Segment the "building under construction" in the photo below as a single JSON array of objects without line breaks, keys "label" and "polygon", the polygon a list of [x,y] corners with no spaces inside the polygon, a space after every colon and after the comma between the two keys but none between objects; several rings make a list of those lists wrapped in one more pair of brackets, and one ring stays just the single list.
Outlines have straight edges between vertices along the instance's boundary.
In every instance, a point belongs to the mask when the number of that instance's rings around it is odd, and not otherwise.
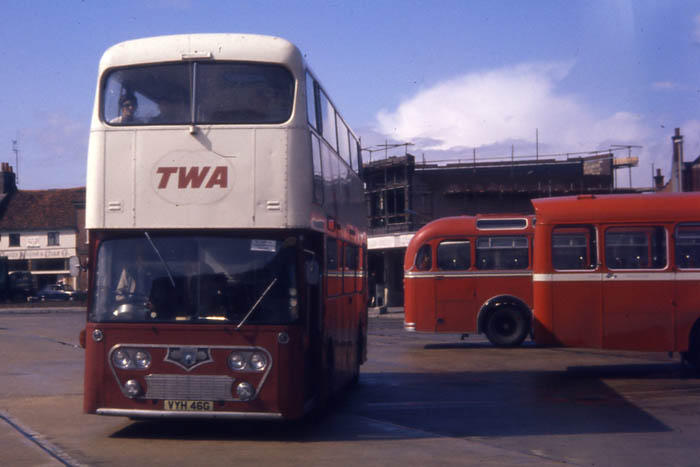
[{"label": "building under construction", "polygon": [[403,302],[403,257],[407,244],[418,229],[433,219],[449,216],[494,213],[529,214],[534,212],[529,200],[540,197],[638,191],[630,188],[618,189],[615,185],[615,170],[636,165],[636,158],[616,159],[611,152],[580,157],[500,161],[488,162],[453,162],[444,164],[417,162],[414,156],[407,153],[400,157],[390,157],[365,164],[363,174],[365,184],[369,228],[368,257],[370,291],[373,307],[401,306]]}]

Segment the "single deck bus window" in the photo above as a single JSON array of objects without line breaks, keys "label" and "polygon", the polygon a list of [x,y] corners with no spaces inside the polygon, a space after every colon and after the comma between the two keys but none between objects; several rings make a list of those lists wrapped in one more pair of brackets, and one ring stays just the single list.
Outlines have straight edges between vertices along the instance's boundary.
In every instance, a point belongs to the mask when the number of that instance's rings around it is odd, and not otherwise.
[{"label": "single deck bus window", "polygon": [[528,223],[527,219],[478,219],[476,223],[477,229],[522,229],[526,228]]},{"label": "single deck bus window", "polygon": [[528,238],[524,236],[491,236],[478,238],[476,244],[476,267],[481,270],[502,269],[526,269],[529,265],[529,257]]},{"label": "single deck bus window", "polygon": [[680,269],[700,269],[700,224],[681,224],[676,228],[675,253],[676,263]]},{"label": "single deck bus window", "polygon": [[471,262],[471,242],[467,240],[462,241],[445,241],[440,243],[437,248],[437,258],[438,268],[441,270],[466,270],[470,268]]},{"label": "single deck bus window", "polygon": [[431,245],[425,244],[419,249],[416,255],[416,259],[415,264],[416,269],[424,271],[431,269],[432,265],[432,254]]},{"label": "single deck bus window", "polygon": [[596,234],[595,229],[591,226],[582,226],[578,227],[554,227],[551,240],[552,250],[552,265],[555,270],[586,270],[595,269],[597,265]]},{"label": "single deck bus window", "polygon": [[616,227],[608,228],[605,232],[605,264],[610,269],[663,269],[666,265],[666,236],[665,229],[659,225],[652,227]]}]

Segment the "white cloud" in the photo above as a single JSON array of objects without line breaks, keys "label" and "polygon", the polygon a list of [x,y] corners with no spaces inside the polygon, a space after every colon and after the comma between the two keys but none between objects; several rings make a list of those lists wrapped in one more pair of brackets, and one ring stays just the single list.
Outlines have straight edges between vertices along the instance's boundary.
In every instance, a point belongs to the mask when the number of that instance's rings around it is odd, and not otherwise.
[{"label": "white cloud", "polygon": [[656,82],[652,83],[652,89],[655,90],[665,91],[668,90],[676,90],[680,88],[681,86],[677,83],[669,81],[659,81],[661,82]]},{"label": "white cloud", "polygon": [[556,85],[572,71],[574,64],[570,62],[528,63],[493,70],[471,73],[443,82],[423,91],[401,103],[395,111],[382,110],[377,114],[378,131],[397,141],[410,141],[419,143],[419,150],[434,151],[449,151],[457,149],[503,147],[504,143],[523,142],[534,148],[535,133],[538,128],[542,148],[557,152],[574,152],[600,148],[607,144],[637,144],[645,133],[641,117],[622,110],[611,115],[600,115],[578,96],[559,91]]}]

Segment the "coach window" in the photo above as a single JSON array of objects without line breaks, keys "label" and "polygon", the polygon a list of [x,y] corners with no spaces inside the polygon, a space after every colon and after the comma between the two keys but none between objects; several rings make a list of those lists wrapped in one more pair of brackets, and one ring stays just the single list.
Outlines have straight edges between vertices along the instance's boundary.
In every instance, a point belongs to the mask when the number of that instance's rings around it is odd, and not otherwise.
[{"label": "coach window", "polygon": [[426,271],[431,269],[432,265],[432,253],[430,244],[425,244],[419,249],[416,255],[415,264],[415,268],[418,270]]},{"label": "coach window", "polygon": [[470,241],[466,240],[461,241],[445,241],[440,243],[437,248],[437,262],[439,270],[464,270],[469,269],[471,262],[471,252]]},{"label": "coach window", "polygon": [[682,269],[700,269],[700,224],[681,224],[676,228],[675,239],[675,256],[677,266]]},{"label": "coach window", "polygon": [[568,226],[564,227],[554,227],[551,240],[552,252],[552,265],[555,270],[588,270],[597,268],[597,259],[596,232],[593,226],[579,226],[571,227]]},{"label": "coach window", "polygon": [[652,227],[616,227],[608,228],[605,232],[605,264],[610,269],[663,269],[666,265],[666,238],[665,229],[659,225]]},{"label": "coach window", "polygon": [[476,246],[476,267],[481,270],[498,269],[526,269],[529,265],[529,259],[528,238],[524,236],[495,236],[491,237],[481,237],[477,239]]}]

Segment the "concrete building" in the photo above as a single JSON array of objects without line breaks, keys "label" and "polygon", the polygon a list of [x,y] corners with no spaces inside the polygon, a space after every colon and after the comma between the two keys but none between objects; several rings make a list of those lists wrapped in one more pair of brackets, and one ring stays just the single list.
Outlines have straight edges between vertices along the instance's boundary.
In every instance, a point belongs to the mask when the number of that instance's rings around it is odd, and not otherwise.
[{"label": "concrete building", "polygon": [[580,194],[615,193],[638,191],[631,188],[620,189],[615,186],[615,170],[623,168],[630,168],[637,164],[636,158],[616,159],[611,152],[578,157],[498,161],[486,162],[473,160],[453,162],[443,164],[418,162],[414,156],[408,153],[400,157],[390,157],[365,164],[363,170],[369,228],[368,253],[369,285],[373,306],[401,306],[403,302],[403,257],[407,244],[418,229],[433,219],[449,216],[485,213],[528,214],[533,212],[530,200],[534,198]]},{"label": "concrete building", "polygon": [[82,265],[87,263],[87,249],[85,229],[85,188],[42,190],[18,190],[15,182],[16,178],[11,166],[7,162],[0,165],[0,255],[8,258],[9,271],[30,271],[34,277],[36,287],[41,289],[44,285],[60,282],[68,284],[79,290],[85,290],[87,286],[85,273],[75,279],[69,275],[69,257],[78,256]]}]

